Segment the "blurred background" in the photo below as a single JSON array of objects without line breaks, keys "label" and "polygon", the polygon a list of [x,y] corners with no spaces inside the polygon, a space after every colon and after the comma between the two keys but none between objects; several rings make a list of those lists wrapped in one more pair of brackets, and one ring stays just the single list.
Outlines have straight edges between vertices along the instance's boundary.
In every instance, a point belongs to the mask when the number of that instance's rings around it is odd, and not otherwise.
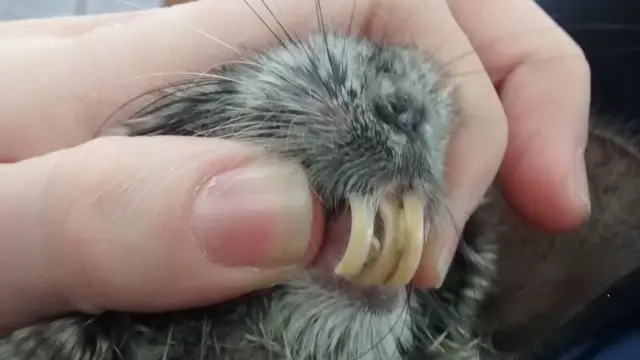
[{"label": "blurred background", "polygon": [[162,6],[165,0],[56,0],[0,0],[0,21],[8,20],[62,16],[105,13],[137,10],[141,8],[147,9]]}]

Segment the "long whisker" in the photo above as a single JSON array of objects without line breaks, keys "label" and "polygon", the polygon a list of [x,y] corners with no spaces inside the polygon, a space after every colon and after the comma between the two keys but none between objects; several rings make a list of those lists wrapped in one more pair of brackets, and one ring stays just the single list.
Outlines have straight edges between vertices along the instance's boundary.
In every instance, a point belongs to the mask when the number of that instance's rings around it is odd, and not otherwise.
[{"label": "long whisker", "polygon": [[226,80],[232,82],[236,82],[236,80],[231,78],[226,77],[212,73],[208,73],[204,72],[203,73],[197,72],[159,72],[157,73],[147,74],[131,78],[125,81],[126,82],[139,80],[147,78],[155,77],[168,76],[180,75],[191,76],[195,76],[197,77],[196,81],[203,77],[219,80]]},{"label": "long whisker", "polygon": [[163,351],[162,360],[167,360],[169,355],[169,351],[171,347],[172,337],[174,328],[172,325],[169,329],[169,333],[168,333],[165,347]]},{"label": "long whisker", "polygon": [[280,21],[275,15],[271,9],[266,3],[264,0],[260,0],[266,9],[270,14],[272,17],[276,22],[287,38],[291,43],[295,43],[294,39],[291,36],[287,30]]},{"label": "long whisker", "polygon": [[286,45],[284,42],[276,33],[266,22],[255,9],[251,4],[249,4],[247,0],[243,0],[244,2],[249,8],[263,24],[267,29],[281,45],[281,46],[286,47]]},{"label": "long whisker", "polygon": [[357,0],[353,0],[352,3],[352,7],[350,15],[350,19],[348,25],[347,31],[347,35],[352,35],[352,30],[355,14],[355,12]]},{"label": "long whisker", "polygon": [[463,60],[469,56],[473,56],[480,51],[484,51],[488,48],[494,48],[502,45],[506,41],[512,41],[516,36],[520,39],[527,34],[532,35],[539,35],[541,31],[556,31],[556,29],[552,27],[548,26],[542,26],[521,31],[513,35],[513,33],[496,38],[490,40],[483,43],[473,44],[474,48],[463,52],[450,59],[444,61],[441,65],[446,68],[454,64],[459,61]]},{"label": "long whisker", "polygon": [[[483,68],[476,70],[470,70],[450,73],[449,75],[453,78],[460,77],[470,76],[487,73],[492,74],[503,74],[514,67],[511,65],[505,65],[503,66],[487,66]],[[581,58],[579,54],[575,53],[570,53],[566,54],[551,55],[541,56],[534,60],[530,60],[530,64],[534,62],[551,61],[562,59],[567,59],[573,57],[577,59]],[[495,81],[496,83],[496,79],[491,79]]]},{"label": "long whisker", "polygon": [[[185,28],[205,37],[206,38],[227,48],[238,54],[242,54],[240,50],[221,40],[216,38],[213,36],[192,26],[177,21],[173,18],[164,14],[163,18],[168,21]],[[143,7],[127,1],[125,0],[113,0],[129,6],[130,6],[139,10],[150,10]]]}]

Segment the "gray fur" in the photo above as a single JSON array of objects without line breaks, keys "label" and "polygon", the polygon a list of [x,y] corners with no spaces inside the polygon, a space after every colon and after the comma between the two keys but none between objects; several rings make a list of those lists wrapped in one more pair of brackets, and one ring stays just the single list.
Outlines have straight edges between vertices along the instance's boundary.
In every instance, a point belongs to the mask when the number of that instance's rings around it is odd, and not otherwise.
[{"label": "gray fur", "polygon": [[[280,155],[304,163],[312,185],[328,208],[336,208],[338,200],[353,192],[376,199],[386,192],[406,187],[422,190],[434,204],[435,212],[442,196],[434,195],[433,186],[442,192],[443,160],[453,120],[451,90],[436,65],[411,49],[398,48],[390,49],[352,37],[319,34],[304,41],[261,53],[245,61],[194,81],[188,81],[173,88],[174,93],[135,117],[145,121],[132,121],[123,125],[131,129],[124,132],[140,135],[162,135],[215,136],[262,145]],[[113,134],[123,134],[122,127],[107,130]]]},{"label": "gray fur", "polygon": [[[208,308],[152,315],[109,313],[93,316],[79,314],[22,329],[0,341],[0,360],[343,360],[496,359],[523,351],[541,334],[526,331],[537,315],[545,313],[547,319],[577,311],[590,297],[633,266],[640,264],[640,246],[629,243],[630,235],[640,231],[640,224],[631,216],[622,216],[640,200],[628,194],[630,183],[640,175],[640,159],[614,130],[594,125],[588,155],[593,195],[593,217],[583,230],[551,239],[518,221],[495,189],[474,215],[443,287],[437,291],[399,290],[397,296],[384,300],[375,288],[369,298],[357,298],[341,290],[322,285],[323,274],[314,269],[285,284]],[[340,209],[343,198],[354,192],[376,200],[389,192],[412,188],[423,192],[430,201],[429,218],[446,217],[443,181],[445,152],[455,119],[455,89],[448,88],[443,69],[412,49],[374,44],[360,38],[318,34],[303,42],[289,43],[283,48],[272,49],[197,80],[173,85],[167,95],[136,114],[131,120],[108,129],[104,134],[136,136],[173,135],[221,137],[255,143],[274,153],[300,162],[306,169],[313,189],[319,194],[330,213]],[[596,279],[580,283],[581,296],[557,307],[554,303],[554,282],[570,281],[581,273],[563,263],[607,265],[598,250],[607,250],[614,256],[627,258],[604,275],[594,272],[588,274]],[[499,355],[491,346],[490,336],[515,328],[523,335],[522,346]],[[541,275],[533,283],[536,288],[522,292],[534,276],[517,267],[523,259],[533,274]],[[537,327],[548,332],[559,323],[547,322]],[[623,244],[634,254],[629,256],[614,251]],[[609,163],[600,163],[601,154],[608,154]],[[622,211],[611,213],[615,206],[629,206]],[[603,188],[614,189],[604,197]]]},{"label": "gray fur", "polygon": [[[313,35],[309,39],[266,51],[209,75],[204,75],[196,82],[186,81],[168,88],[169,95],[153,103],[122,124],[107,129],[104,135],[130,135],[134,136],[177,135],[228,138],[262,146],[272,153],[300,162],[306,169],[312,187],[318,194],[329,212],[339,211],[345,198],[354,192],[376,202],[381,196],[409,189],[420,191],[428,200],[427,214],[432,220],[446,215],[443,182],[445,153],[451,129],[454,125],[453,90],[448,86],[442,69],[412,49],[379,45],[357,38],[323,33]],[[473,341],[471,326],[484,283],[469,292],[463,284],[476,285],[463,273],[455,279],[457,285],[436,293],[399,289],[386,300],[376,288],[368,297],[358,298],[323,285],[320,280],[328,275],[312,269],[306,274],[265,292],[188,315],[169,314],[152,316],[108,314],[97,317],[115,328],[116,335],[104,330],[106,325],[94,322],[88,329],[84,320],[66,319],[17,332],[0,347],[0,354],[9,354],[11,360],[27,360],[24,355],[32,346],[22,344],[18,339],[38,337],[42,360],[57,360],[50,349],[61,342],[69,346],[70,360],[129,359],[133,360],[192,359],[353,360],[399,360],[454,351],[475,354],[477,343]],[[72,335],[62,341],[48,333],[48,328],[64,327]],[[470,257],[463,262],[472,268],[480,266],[484,259]],[[89,355],[91,349],[110,347],[106,354]],[[87,340],[84,335],[94,331],[99,337]],[[459,313],[464,315],[465,321],[451,322]]]}]

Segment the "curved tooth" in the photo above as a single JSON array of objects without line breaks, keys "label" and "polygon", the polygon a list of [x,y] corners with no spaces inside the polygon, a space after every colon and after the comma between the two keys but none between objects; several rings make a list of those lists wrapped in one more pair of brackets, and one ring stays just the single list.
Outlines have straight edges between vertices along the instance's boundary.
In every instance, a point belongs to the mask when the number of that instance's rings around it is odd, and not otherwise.
[{"label": "curved tooth", "polygon": [[[375,235],[372,237],[370,250],[368,254],[367,259],[365,263],[365,271],[366,269],[367,264],[368,264],[372,262],[379,256],[381,249],[381,244],[378,238]],[[375,222],[374,224],[374,231],[375,229]]]},{"label": "curved tooth", "polygon": [[395,272],[389,279],[387,283],[390,285],[406,285],[412,280],[419,265],[421,259],[425,238],[425,233],[424,204],[420,197],[414,194],[408,194],[403,196],[403,209],[401,219],[402,224],[401,243],[403,246],[402,255]]},{"label": "curved tooth", "polygon": [[335,268],[334,272],[339,276],[348,277],[357,276],[362,270],[368,258],[374,233],[375,209],[362,198],[354,196],[350,196],[348,200],[351,214],[351,227],[350,234],[346,249],[342,259]]},{"label": "curved tooth", "polygon": [[382,238],[380,251],[372,263],[366,266],[359,278],[359,282],[368,285],[377,285],[384,284],[387,279],[392,275],[398,264],[401,254],[401,249],[398,245],[398,239],[400,223],[401,210],[396,202],[386,199],[380,204],[379,211],[382,220],[384,233]]}]

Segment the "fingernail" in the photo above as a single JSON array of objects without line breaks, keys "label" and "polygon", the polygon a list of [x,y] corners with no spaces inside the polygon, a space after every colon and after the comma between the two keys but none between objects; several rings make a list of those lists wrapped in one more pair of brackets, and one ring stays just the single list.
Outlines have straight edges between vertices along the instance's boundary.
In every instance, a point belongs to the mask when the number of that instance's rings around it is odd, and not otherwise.
[{"label": "fingernail", "polygon": [[305,270],[298,266],[284,266],[286,267],[264,269],[248,268],[237,268],[233,270],[237,272],[237,276],[242,276],[238,281],[237,285],[240,285],[244,291],[252,291],[265,289],[282,284],[283,280],[293,278]]},{"label": "fingernail", "polygon": [[585,149],[581,148],[578,152],[576,157],[574,175],[573,181],[571,185],[578,202],[587,207],[587,211],[586,216],[588,217],[590,210],[590,204],[591,206],[589,187],[585,159]]},{"label": "fingernail", "polygon": [[196,201],[193,222],[193,234],[196,241],[210,261],[227,266],[240,267],[273,268],[295,264],[301,261],[309,246],[312,222],[312,201],[307,179],[302,169],[291,164],[270,160],[248,164],[246,167],[215,175],[201,191]]}]

